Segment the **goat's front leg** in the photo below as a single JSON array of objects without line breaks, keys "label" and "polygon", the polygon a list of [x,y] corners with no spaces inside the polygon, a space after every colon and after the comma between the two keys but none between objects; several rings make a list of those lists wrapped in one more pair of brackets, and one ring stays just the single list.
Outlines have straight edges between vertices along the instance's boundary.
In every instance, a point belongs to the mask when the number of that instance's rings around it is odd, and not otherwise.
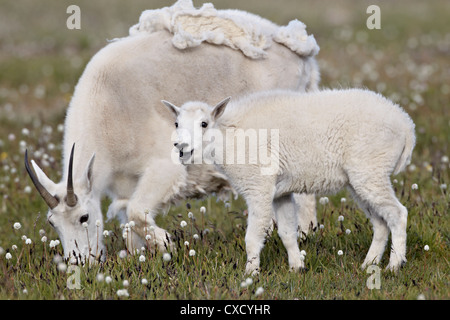
[{"label": "goat's front leg", "polygon": [[165,251],[172,248],[172,244],[170,240],[170,236],[167,231],[157,226],[154,219],[157,214],[172,197],[179,188],[186,174],[186,170],[182,165],[173,163],[164,159],[153,159],[141,177],[134,193],[129,202],[127,209],[128,222],[134,221],[134,226],[130,227],[131,233],[126,235],[128,250],[131,252],[136,249],[140,249],[135,245],[147,244],[156,245],[160,251]]},{"label": "goat's front leg", "polygon": [[247,274],[255,275],[259,273],[260,259],[260,254],[265,242],[265,238],[270,231],[272,224],[273,211],[272,206],[273,197],[268,194],[267,195],[259,193],[254,195],[248,195],[246,199],[248,207],[248,224],[245,239],[247,256],[246,271]]}]

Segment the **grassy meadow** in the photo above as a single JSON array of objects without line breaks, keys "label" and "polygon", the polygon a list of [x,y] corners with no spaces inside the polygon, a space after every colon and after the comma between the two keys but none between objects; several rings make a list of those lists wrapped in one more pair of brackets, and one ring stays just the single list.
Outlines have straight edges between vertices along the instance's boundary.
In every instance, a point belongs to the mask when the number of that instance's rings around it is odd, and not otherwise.
[{"label": "grassy meadow", "polygon": [[[32,185],[23,165],[24,152],[27,148],[51,179],[59,181],[61,174],[61,146],[65,112],[75,85],[89,59],[112,38],[126,36],[129,27],[136,23],[142,10],[171,5],[170,1],[144,0],[122,1],[116,0],[76,1],[81,9],[81,30],[67,30],[66,25],[68,1],[5,0],[0,4],[0,299],[265,299],[269,300],[318,299],[450,299],[449,233],[450,177],[450,26],[450,2],[445,0],[425,1],[311,1],[212,0],[216,8],[236,8],[250,11],[283,25],[296,18],[306,23],[308,32],[314,35],[321,49],[317,58],[321,69],[321,87],[365,87],[383,94],[404,107],[416,124],[417,144],[408,171],[391,178],[398,197],[408,210],[407,264],[396,274],[383,270],[388,262],[388,249],[380,265],[380,287],[370,289],[371,274],[359,269],[372,240],[371,224],[345,191],[317,202],[319,229],[298,244],[305,252],[306,272],[298,273],[289,272],[286,251],[275,231],[267,241],[261,257],[261,274],[250,278],[244,274],[246,257],[245,252],[246,206],[242,198],[219,202],[213,197],[172,207],[167,215],[158,217],[157,223],[172,233],[177,249],[166,262],[161,253],[145,249],[139,255],[123,257],[125,247],[120,224],[117,220],[105,223],[107,252],[106,263],[79,268],[80,288],[69,288],[74,273],[59,257],[63,254],[61,245],[54,246],[57,234],[46,221],[47,206]],[[367,6],[377,3],[381,9],[381,30],[369,30],[366,26]],[[109,203],[106,199],[102,205],[105,214]],[[199,211],[203,205],[207,209],[204,214]],[[200,6],[202,2],[195,0],[193,4]]]}]

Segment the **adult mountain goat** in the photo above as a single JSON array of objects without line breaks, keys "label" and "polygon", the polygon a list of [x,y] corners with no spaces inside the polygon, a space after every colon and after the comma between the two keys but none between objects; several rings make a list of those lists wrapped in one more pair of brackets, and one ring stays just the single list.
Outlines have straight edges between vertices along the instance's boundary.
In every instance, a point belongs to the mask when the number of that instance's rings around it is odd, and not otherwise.
[{"label": "adult mountain goat", "polygon": [[[167,101],[162,101],[177,118],[177,137],[175,144],[183,161],[189,160],[192,155],[203,156],[228,177],[231,184],[246,200],[248,207],[248,226],[245,239],[247,255],[246,273],[258,272],[265,236],[270,228],[274,209],[278,225],[278,232],[288,252],[290,267],[294,269],[304,268],[304,264],[297,243],[297,225],[292,202],[292,193],[306,193],[310,194],[333,193],[346,186],[361,208],[371,220],[374,232],[373,241],[362,266],[380,262],[390,231],[392,235],[392,248],[388,269],[397,270],[406,260],[406,238],[407,210],[396,198],[390,182],[390,175],[400,173],[409,162],[415,143],[414,124],[410,118],[401,108],[379,95],[365,90],[354,89],[303,93],[281,90],[256,93],[229,103],[227,98],[213,108],[202,102],[187,102],[180,108]],[[244,154],[240,154],[234,140],[243,133],[256,137],[245,146]],[[260,156],[268,154],[273,161],[263,163]],[[205,141],[214,141],[209,144],[202,150]]]},{"label": "adult mountain goat", "polygon": [[[34,161],[25,160],[28,172],[38,190],[49,207],[48,219],[60,236],[66,257],[97,259],[101,257],[104,248],[101,236],[103,224],[100,202],[105,195],[113,199],[108,211],[108,218],[124,212],[127,219],[134,222],[131,232],[127,233],[127,244],[130,250],[142,247],[142,241],[151,230],[152,241],[164,251],[169,238],[166,231],[156,226],[154,219],[158,211],[177,200],[202,196],[215,192],[219,195],[232,190],[225,177],[211,166],[198,165],[184,166],[174,164],[171,160],[171,134],[175,117],[159,101],[170,96],[175,104],[188,99],[203,99],[211,103],[228,94],[239,96],[252,91],[282,88],[301,91],[318,89],[319,71],[314,57],[319,49],[312,35],[307,35],[304,24],[296,20],[283,27],[246,12],[235,10],[217,10],[209,3],[198,9],[194,8],[191,0],[180,0],[172,6],[143,12],[138,24],[132,27],[128,37],[116,39],[101,50],[91,59],[77,85],[67,113],[63,146],[63,177],[60,183],[53,183]],[[316,223],[314,197],[297,195],[299,208],[294,209],[304,218],[299,226],[306,232],[310,222]]]}]

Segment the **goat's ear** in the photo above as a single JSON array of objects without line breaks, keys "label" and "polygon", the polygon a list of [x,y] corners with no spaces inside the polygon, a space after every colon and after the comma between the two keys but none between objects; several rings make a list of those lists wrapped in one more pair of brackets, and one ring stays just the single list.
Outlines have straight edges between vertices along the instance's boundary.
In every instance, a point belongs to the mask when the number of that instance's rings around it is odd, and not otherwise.
[{"label": "goat's ear", "polygon": [[95,152],[90,159],[88,163],[87,167],[85,171],[84,178],[84,184],[89,193],[92,189],[93,177],[93,169],[95,157]]},{"label": "goat's ear", "polygon": [[223,113],[227,105],[231,98],[232,97],[227,97],[216,105],[214,108],[212,113],[214,120],[217,120]]},{"label": "goat's ear", "polygon": [[53,194],[56,190],[56,184],[51,180],[47,177],[47,176],[42,170],[35,162],[34,160],[31,160],[31,163],[36,174],[36,176],[39,181],[45,189],[49,192]]},{"label": "goat's ear", "polygon": [[161,101],[168,109],[172,111],[176,118],[178,116],[180,112],[180,108],[169,102],[165,100],[161,100]]}]

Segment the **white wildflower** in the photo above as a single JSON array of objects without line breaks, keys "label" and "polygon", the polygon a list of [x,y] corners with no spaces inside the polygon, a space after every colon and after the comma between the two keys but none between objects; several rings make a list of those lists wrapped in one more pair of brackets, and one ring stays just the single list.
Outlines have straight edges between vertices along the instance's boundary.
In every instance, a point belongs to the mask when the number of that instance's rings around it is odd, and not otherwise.
[{"label": "white wildflower", "polygon": [[414,183],[413,185],[412,183],[411,189],[413,190],[417,190],[418,189],[418,185]]},{"label": "white wildflower", "polygon": [[122,283],[124,287],[128,287],[129,285],[129,281],[127,280],[123,280],[123,283]]},{"label": "white wildflower", "polygon": [[191,219],[193,219],[194,216],[192,212],[189,212],[188,214],[188,218]]},{"label": "white wildflower", "polygon": [[246,279],[245,282],[247,286],[251,286],[249,285],[253,284],[253,282],[252,277],[251,279],[250,277]]},{"label": "white wildflower", "polygon": [[145,238],[147,241],[151,240],[151,235],[147,234],[145,237]]},{"label": "white wildflower", "polygon": [[345,231],[347,235],[351,233],[351,230],[350,229],[346,229],[346,231]]},{"label": "white wildflower", "polygon": [[119,253],[119,258],[122,259],[126,258],[127,256],[127,251],[125,250],[121,250]]},{"label": "white wildflower", "polygon": [[141,280],[141,284],[146,285],[148,284],[148,280],[144,278]]},{"label": "white wildflower", "polygon": [[199,239],[199,235],[198,234],[194,234],[193,237],[194,240],[198,240]]},{"label": "white wildflower", "polygon": [[112,278],[110,276],[106,276],[105,279],[105,283],[110,284],[112,282]]},{"label": "white wildflower", "polygon": [[187,240],[186,242],[185,240],[184,245],[188,247],[189,246],[189,242]]},{"label": "white wildflower", "polygon": [[141,262],[145,262],[146,259],[144,255],[140,255],[139,260]]},{"label": "white wildflower", "polygon": [[163,259],[166,263],[167,262],[171,260],[171,255],[168,253],[164,253],[163,255]]},{"label": "white wildflower", "polygon": [[343,254],[343,251],[342,250],[338,250],[337,254],[340,256],[344,255]]},{"label": "white wildflower", "polygon": [[262,287],[258,287],[255,292],[255,296],[259,296],[263,294],[264,293],[264,289]]},{"label": "white wildflower", "polygon": [[67,265],[63,262],[59,262],[61,263],[58,263],[57,267],[60,272],[65,272],[67,269]]},{"label": "white wildflower", "polygon": [[344,216],[340,215],[338,218],[339,223],[340,222],[343,222],[344,220]]},{"label": "white wildflower", "polygon": [[19,222],[15,222],[17,223],[14,223],[13,227],[15,228],[13,229],[19,230],[21,228],[21,224]]},{"label": "white wildflower", "polygon": [[96,277],[96,280],[99,282],[103,282],[105,278],[103,274],[102,273],[98,273]]},{"label": "white wildflower", "polygon": [[196,253],[195,250],[191,249],[189,252],[189,256],[195,256]]},{"label": "white wildflower", "polygon": [[82,225],[86,230],[88,227],[88,223],[87,222],[83,222]]},{"label": "white wildflower", "polygon": [[103,232],[103,236],[106,237],[110,236],[109,235],[109,231],[108,230],[104,230]]},{"label": "white wildflower", "polygon": [[12,245],[11,249],[14,251],[16,251],[18,247],[16,246],[18,245]]},{"label": "white wildflower", "polygon": [[425,245],[424,248],[425,251],[429,251],[429,246],[427,245]]},{"label": "white wildflower", "polygon": [[319,202],[321,205],[325,205],[329,203],[329,201],[328,197],[322,197],[319,199]]},{"label": "white wildflower", "polygon": [[183,220],[182,222],[181,220],[180,226],[183,228],[187,226],[187,222]]},{"label": "white wildflower", "polygon": [[425,295],[421,293],[421,295],[420,293],[417,297],[417,300],[426,300]]},{"label": "white wildflower", "polygon": [[129,293],[128,293],[127,289],[121,289],[117,290],[117,296],[122,297],[129,297]]},{"label": "white wildflower", "polygon": [[5,256],[6,259],[9,260],[13,257],[12,256],[10,252],[7,252]]},{"label": "white wildflower", "polygon": [[200,206],[200,213],[205,214],[206,213],[206,209],[203,205],[201,208]]},{"label": "white wildflower", "polygon": [[30,245],[32,244],[32,240],[29,238],[27,238],[25,242],[25,244]]},{"label": "white wildflower", "polygon": [[98,218],[95,222],[95,224],[98,228],[99,226],[100,228],[101,222]]}]

